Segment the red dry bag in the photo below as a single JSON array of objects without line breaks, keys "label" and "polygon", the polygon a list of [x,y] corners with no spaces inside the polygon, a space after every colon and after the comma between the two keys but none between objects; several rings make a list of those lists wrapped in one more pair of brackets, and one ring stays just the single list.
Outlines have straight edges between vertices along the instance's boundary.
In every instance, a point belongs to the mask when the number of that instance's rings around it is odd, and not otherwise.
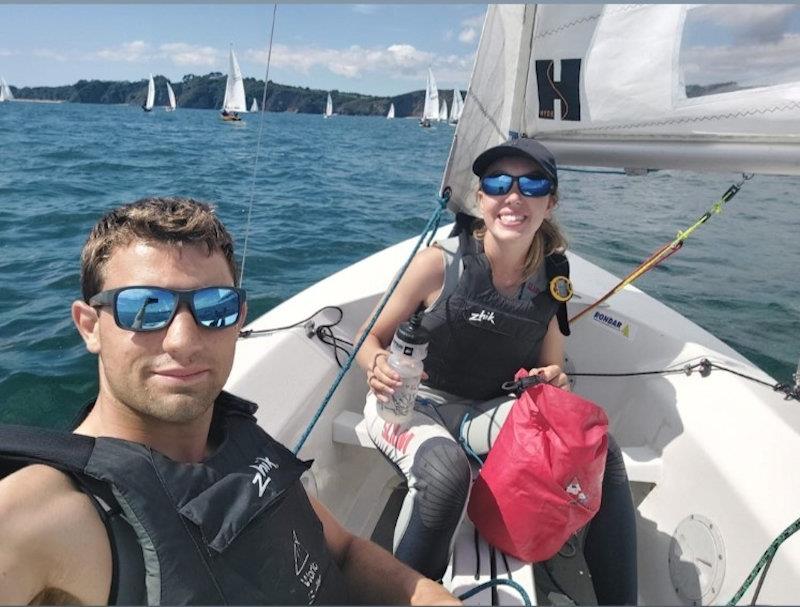
[{"label": "red dry bag", "polygon": [[[537,384],[526,389],[514,404],[472,488],[468,508],[469,516],[482,536],[491,544],[506,553],[526,562],[539,562],[554,556],[570,536],[587,523],[599,510],[608,441],[607,433],[608,423],[607,415],[601,407],[579,396],[547,384]],[[527,376],[527,371],[520,369],[515,380]]]}]

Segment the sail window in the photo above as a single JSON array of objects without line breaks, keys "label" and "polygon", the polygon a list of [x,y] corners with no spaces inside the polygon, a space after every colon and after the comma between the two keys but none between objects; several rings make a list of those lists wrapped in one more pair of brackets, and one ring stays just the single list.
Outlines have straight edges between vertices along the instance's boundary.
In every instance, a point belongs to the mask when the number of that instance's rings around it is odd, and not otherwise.
[{"label": "sail window", "polygon": [[680,50],[679,63],[687,99],[748,89],[792,83],[800,80],[800,63],[796,60],[800,53],[800,6],[791,4],[769,5],[696,5],[687,10]]}]

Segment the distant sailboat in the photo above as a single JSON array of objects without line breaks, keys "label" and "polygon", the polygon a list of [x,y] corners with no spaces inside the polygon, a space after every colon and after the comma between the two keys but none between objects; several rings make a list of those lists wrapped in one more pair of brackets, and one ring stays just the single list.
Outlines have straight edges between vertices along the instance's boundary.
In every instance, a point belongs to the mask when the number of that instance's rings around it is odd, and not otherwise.
[{"label": "distant sailboat", "polygon": [[11,91],[9,86],[3,78],[0,78],[0,102],[11,101],[15,99]]},{"label": "distant sailboat", "polygon": [[225,94],[221,114],[222,119],[226,121],[241,121],[239,113],[247,113],[246,100],[242,74],[237,60],[231,45],[229,60],[229,69],[226,84]]},{"label": "distant sailboat", "polygon": [[154,105],[155,97],[155,88],[154,79],[152,74],[150,74],[148,85],[147,97],[145,103],[141,106],[144,111],[148,112],[152,111]]},{"label": "distant sailboat", "polygon": [[252,98],[252,103],[250,108],[250,112],[253,113],[258,112],[259,110],[258,104],[255,98]]},{"label": "distant sailboat", "polygon": [[452,124],[456,124],[460,118],[463,110],[464,104],[461,94],[460,90],[454,88],[453,99],[450,111],[449,122]]},{"label": "distant sailboat", "polygon": [[387,115],[387,119],[394,119],[395,117],[395,107],[393,103],[391,103]]},{"label": "distant sailboat", "polygon": [[442,98],[439,114],[439,121],[447,122],[448,118],[448,107],[446,101]]},{"label": "distant sailboat", "polygon": [[333,114],[333,104],[331,96],[329,92],[327,96],[326,106],[324,114],[325,119],[326,118],[330,118]]},{"label": "distant sailboat", "polygon": [[176,100],[174,92],[169,81],[167,81],[166,85],[167,89],[168,99],[168,104],[165,108],[166,111],[174,111],[176,108]]},{"label": "distant sailboat", "polygon": [[429,68],[428,73],[423,114],[419,124],[423,127],[430,127],[432,121],[437,121],[439,118],[439,110],[438,89],[431,69]]}]

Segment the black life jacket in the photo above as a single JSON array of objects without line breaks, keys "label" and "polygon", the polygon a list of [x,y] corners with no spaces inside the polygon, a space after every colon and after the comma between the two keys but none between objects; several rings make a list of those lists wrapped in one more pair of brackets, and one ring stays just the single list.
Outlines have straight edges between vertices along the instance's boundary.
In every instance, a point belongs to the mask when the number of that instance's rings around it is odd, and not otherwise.
[{"label": "black life jacket", "polygon": [[311,464],[300,460],[260,428],[253,417],[258,405],[222,392],[216,401],[211,435],[220,437],[219,447],[202,463],[179,463],[144,445],[119,439],[103,437],[95,438],[59,431],[19,426],[0,426],[0,475],[30,463],[45,463],[66,472],[93,498],[109,531],[114,563],[110,604],[340,604],[349,602],[344,579],[328,550],[321,526],[299,478]]},{"label": "black life jacket", "polygon": [[[431,337],[424,366],[429,378],[424,385],[468,398],[482,400],[502,395],[501,384],[512,379],[518,368],[538,367],[541,345],[552,316],[557,315],[561,332],[569,335],[565,303],[557,301],[546,287],[530,300],[514,299],[500,294],[493,285],[491,268],[480,241],[473,237],[465,230],[458,234],[463,270],[455,290],[427,311],[423,318],[423,326],[430,331]],[[569,262],[563,254],[555,253],[545,257],[545,270],[548,284],[556,276],[569,277]]]}]

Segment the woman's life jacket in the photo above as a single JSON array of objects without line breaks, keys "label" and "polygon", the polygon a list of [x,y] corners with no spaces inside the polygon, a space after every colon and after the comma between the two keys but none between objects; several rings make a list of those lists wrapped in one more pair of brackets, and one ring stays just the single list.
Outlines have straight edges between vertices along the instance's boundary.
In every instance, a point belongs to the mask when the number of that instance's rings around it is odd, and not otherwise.
[{"label": "woman's life jacket", "polygon": [[521,286],[521,298],[512,298],[499,293],[493,285],[491,268],[480,241],[463,231],[458,236],[458,246],[449,259],[445,246],[446,274],[454,267],[463,268],[455,288],[447,294],[447,276],[442,295],[425,313],[422,324],[431,334],[425,366],[428,376],[425,385],[467,398],[485,400],[504,394],[500,385],[512,379],[519,367],[532,368],[538,366],[541,346],[551,319],[557,314],[561,333],[569,334],[565,303],[555,299],[547,285],[558,276],[569,278],[569,265],[565,255],[554,253],[545,258],[543,287],[530,296],[535,276]]},{"label": "woman's life jacket", "polygon": [[45,463],[68,473],[85,492],[91,496],[108,529],[114,563],[110,604],[339,604],[349,602],[343,577],[327,547],[321,525],[299,478],[312,465],[299,459],[265,432],[255,422],[256,405],[222,391],[216,401],[210,436],[219,438],[216,450],[201,463],[179,463],[144,445],[114,438],[95,438],[59,431],[19,426],[0,426],[0,476],[29,463]]}]

